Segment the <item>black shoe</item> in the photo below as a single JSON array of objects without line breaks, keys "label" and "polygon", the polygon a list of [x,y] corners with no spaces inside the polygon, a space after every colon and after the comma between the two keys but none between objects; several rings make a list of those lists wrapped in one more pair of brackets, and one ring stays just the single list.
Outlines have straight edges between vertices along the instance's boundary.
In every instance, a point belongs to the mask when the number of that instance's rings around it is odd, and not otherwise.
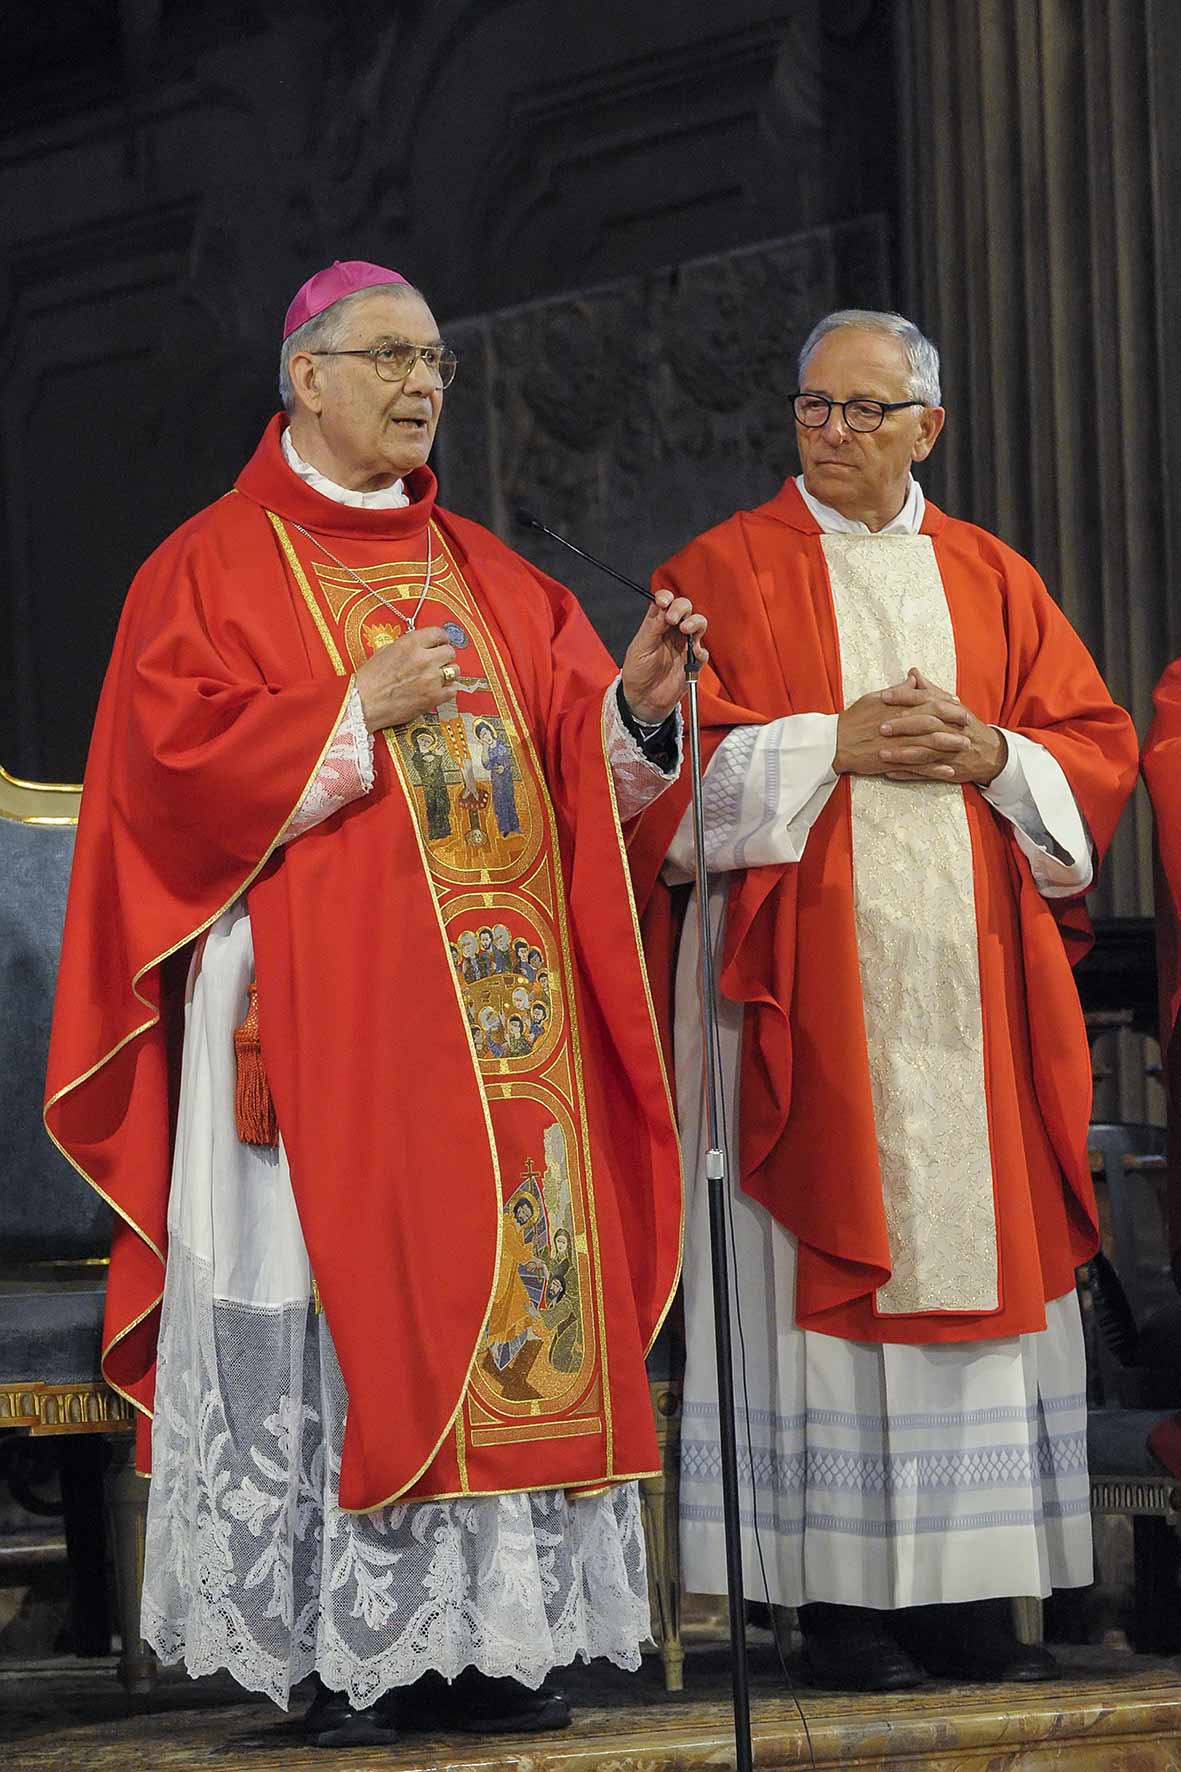
[{"label": "black shoe", "polygon": [[546,1681],[535,1691],[510,1678],[486,1676],[469,1666],[450,1682],[432,1671],[402,1690],[399,1717],[401,1727],[446,1733],[490,1734],[555,1730],[569,1727],[573,1716],[566,1696]]},{"label": "black shoe", "polygon": [[330,1691],[317,1677],[317,1689],[303,1720],[304,1735],[310,1744],[324,1748],[390,1745],[398,1739],[397,1718],[398,1694],[392,1691],[384,1694],[371,1706],[361,1709],[354,1707],[346,1694]]},{"label": "black shoe", "polygon": [[798,1608],[806,1662],[813,1685],[829,1690],[890,1692],[913,1688],[923,1683],[924,1672],[892,1635],[893,1615],[865,1608],[813,1602]]},{"label": "black shoe", "polygon": [[1011,1604],[1007,1599],[913,1607],[899,1614],[899,1629],[904,1641],[933,1677],[982,1682],[1038,1682],[1056,1678],[1058,1670],[1053,1658],[1043,1646],[1022,1643],[1016,1635],[1011,1618]]}]

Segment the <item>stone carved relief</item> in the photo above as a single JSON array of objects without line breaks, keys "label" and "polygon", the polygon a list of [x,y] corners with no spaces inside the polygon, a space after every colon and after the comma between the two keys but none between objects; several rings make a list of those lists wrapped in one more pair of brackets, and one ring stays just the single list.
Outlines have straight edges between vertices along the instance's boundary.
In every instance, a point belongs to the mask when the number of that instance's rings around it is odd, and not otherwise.
[{"label": "stone carved relief", "polygon": [[446,503],[491,525],[548,571],[587,592],[588,608],[617,651],[636,625],[633,605],[543,538],[524,539],[511,528],[517,505],[639,578],[699,530],[771,495],[795,464],[786,404],[795,386],[795,352],[817,316],[840,305],[888,306],[885,221],[873,216],[448,328],[462,359],[437,444]]}]

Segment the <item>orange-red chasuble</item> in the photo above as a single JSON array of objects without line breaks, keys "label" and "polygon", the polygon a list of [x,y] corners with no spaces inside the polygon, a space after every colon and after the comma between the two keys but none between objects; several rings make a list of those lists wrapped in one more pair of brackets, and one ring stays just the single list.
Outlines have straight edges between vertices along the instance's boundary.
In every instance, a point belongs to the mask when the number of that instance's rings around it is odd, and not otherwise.
[{"label": "orange-red chasuble", "polygon": [[[283,463],[277,417],[231,493],[174,534],[141,571],[129,595],[99,711],[86,775],[52,1043],[46,1117],[52,1136],[118,1211],[103,1347],[107,1378],[150,1412],[163,1269],[181,987],[193,939],[245,891],[252,921],[262,1047],[306,1244],[350,1397],[341,1479],[341,1505],[358,1510],[399,1498],[603,1485],[652,1470],[658,1464],[643,1359],[678,1280],[680,1249],[680,1166],[603,742],[602,701],[614,668],[573,599],[479,527],[435,508],[431,471],[411,475],[407,510],[364,510],[323,499]],[[377,740],[373,791],[287,846],[281,839],[334,733],[355,667],[398,635],[422,588],[429,526],[435,570],[420,622],[447,626],[458,655],[455,695],[434,714]]]},{"label": "orange-red chasuble", "polygon": [[[1096,1216],[1086,1154],[1090,1091],[1089,1053],[1071,965],[1089,946],[1090,926],[1081,901],[1043,899],[1006,824],[971,787],[964,792],[973,853],[988,1102],[998,1229],[1000,1308],[986,1313],[881,1314],[873,1300],[891,1272],[868,1064],[855,925],[849,790],[842,779],[813,826],[800,863],[755,868],[731,877],[721,990],[746,1008],[742,1058],[741,1183],[799,1239],[796,1315],[799,1326],[865,1341],[920,1342],[1004,1337],[1044,1327],[1044,1303],[1072,1288],[1074,1270],[1096,1247]],[[1000,541],[927,505],[923,530],[931,539],[949,606],[960,672],[954,689],[981,719],[1029,735],[1056,756],[1078,801],[1098,852],[1104,852],[1135,777],[1135,739],[1128,716],[1112,703],[1089,656],[1030,566]],[[836,713],[844,706],[832,596],[818,527],[791,480],[775,498],[699,537],[657,573],[654,580],[688,596],[710,617],[711,669],[703,674],[703,749],[707,758],[732,728],[804,712]],[[679,906],[658,873],[689,793],[683,780],[643,815],[629,841],[654,990],[669,1029]]]},{"label": "orange-red chasuble", "polygon": [[1154,811],[1156,839],[1156,894],[1158,963],[1160,994],[1160,1041],[1169,1105],[1170,1246],[1175,1270],[1181,1278],[1181,1038],[1178,1031],[1181,1014],[1181,660],[1175,660],[1165,671],[1154,692],[1155,716],[1144,748],[1143,769]]}]

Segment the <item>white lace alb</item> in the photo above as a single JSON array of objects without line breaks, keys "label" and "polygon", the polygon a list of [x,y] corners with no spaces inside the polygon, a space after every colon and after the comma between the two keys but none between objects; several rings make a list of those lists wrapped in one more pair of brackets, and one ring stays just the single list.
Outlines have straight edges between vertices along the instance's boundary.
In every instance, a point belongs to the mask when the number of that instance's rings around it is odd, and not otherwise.
[{"label": "white lace alb", "polygon": [[161,1333],[142,1610],[142,1633],[164,1662],[182,1661],[192,1676],[226,1668],[240,1684],[286,1707],[292,1686],[314,1671],[359,1707],[433,1669],[451,1679],[467,1666],[535,1688],[554,1666],[600,1655],[633,1670],[650,1629],[638,1484],[630,1483],[600,1497],[571,1501],[555,1490],[403,1505],[353,1515],[340,1511],[338,1485],[347,1400],[327,1325],[305,1300],[264,1308],[213,1300],[211,1266],[175,1244],[170,1251]]}]

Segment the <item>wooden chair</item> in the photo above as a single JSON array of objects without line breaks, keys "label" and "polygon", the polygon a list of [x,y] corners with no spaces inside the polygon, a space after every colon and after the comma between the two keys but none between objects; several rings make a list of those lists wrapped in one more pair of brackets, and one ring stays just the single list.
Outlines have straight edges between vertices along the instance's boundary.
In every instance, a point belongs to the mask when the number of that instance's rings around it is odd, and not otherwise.
[{"label": "wooden chair", "polygon": [[1106,1200],[1116,1280],[1091,1266],[1082,1282],[1092,1400],[1087,1433],[1092,1513],[1132,1517],[1135,1573],[1134,1640],[1141,1652],[1176,1650],[1181,1608],[1176,1582],[1181,1564],[1181,1483],[1148,1451],[1147,1436],[1160,1419],[1181,1410],[1181,1303],[1168,1270],[1163,1194],[1166,1134],[1162,1128],[1139,1124],[1099,1123],[1090,1128],[1088,1143]]},{"label": "wooden chair", "polygon": [[147,1484],[135,1475],[131,1407],[102,1382],[99,1359],[110,1223],[110,1211],[52,1146],[41,1119],[49,1029],[80,788],[24,782],[0,769],[0,1327],[0,1454],[10,1466],[18,1437],[57,1443],[67,1550],[75,1582],[75,1646],[81,1654],[106,1654],[110,1648],[110,1608],[107,1601],[107,1542],[113,1551],[117,1620],[123,1646],[118,1674],[129,1691],[145,1690],[154,1676],[154,1659],[140,1640],[138,1619]]},{"label": "wooden chair", "polygon": [[681,1407],[685,1356],[681,1320],[681,1306],[679,1297],[662,1327],[646,1363],[662,1465],[660,1475],[641,1482],[641,1497],[648,1557],[650,1604],[653,1634],[662,1656],[666,1691],[682,1691],[684,1654],[681,1636],[681,1595],[679,1518]]}]

